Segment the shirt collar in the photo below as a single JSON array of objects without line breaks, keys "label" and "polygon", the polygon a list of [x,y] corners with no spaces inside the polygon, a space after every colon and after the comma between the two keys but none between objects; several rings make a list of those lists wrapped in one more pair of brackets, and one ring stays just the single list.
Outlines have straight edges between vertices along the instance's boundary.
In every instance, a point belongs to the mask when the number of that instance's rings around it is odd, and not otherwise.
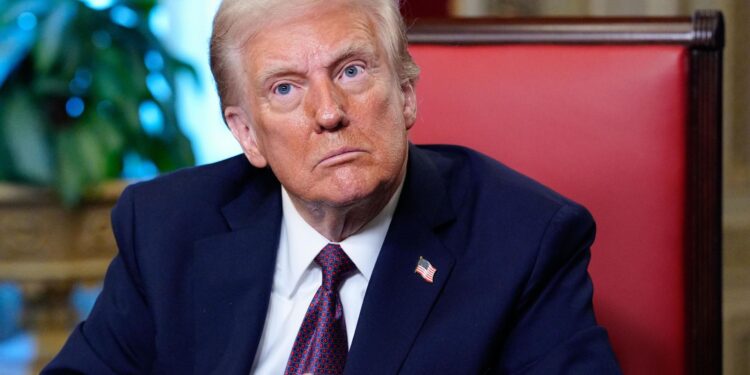
[{"label": "shirt collar", "polygon": [[[282,185],[282,236],[285,236],[286,246],[280,246],[279,252],[279,267],[276,271],[281,277],[282,293],[289,297],[294,294],[305,271],[314,266],[313,261],[321,249],[330,242],[307,223],[297,211],[292,202],[286,189]],[[357,233],[348,237],[339,244],[368,282],[370,278],[396,208],[405,178],[401,183],[385,207]]]}]

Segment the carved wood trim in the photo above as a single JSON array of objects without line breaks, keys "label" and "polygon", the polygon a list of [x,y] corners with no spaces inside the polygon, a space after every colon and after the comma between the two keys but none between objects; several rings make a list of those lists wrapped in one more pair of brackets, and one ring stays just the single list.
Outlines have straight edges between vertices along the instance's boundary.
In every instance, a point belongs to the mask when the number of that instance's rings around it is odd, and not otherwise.
[{"label": "carved wood trim", "polygon": [[717,12],[697,12],[693,19],[695,41],[692,45],[690,60],[690,82],[687,167],[688,175],[687,187],[686,258],[687,346],[686,350],[687,368],[690,374],[718,374],[722,372],[721,248],[722,142],[722,70],[724,39],[723,16]]}]

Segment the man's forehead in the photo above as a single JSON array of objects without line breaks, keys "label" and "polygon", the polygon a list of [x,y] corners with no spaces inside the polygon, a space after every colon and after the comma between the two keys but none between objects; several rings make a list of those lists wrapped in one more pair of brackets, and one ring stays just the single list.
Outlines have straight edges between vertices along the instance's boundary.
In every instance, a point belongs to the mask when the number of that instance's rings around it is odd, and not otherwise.
[{"label": "man's forehead", "polygon": [[338,13],[335,17],[320,17],[316,19],[301,17],[295,17],[271,23],[260,29],[246,44],[247,57],[254,70],[267,70],[285,66],[292,67],[311,63],[328,64],[349,56],[360,56],[364,58],[373,58],[379,55],[378,41],[372,24],[366,16],[359,12]]},{"label": "man's forehead", "polygon": [[364,58],[378,56],[378,51],[374,41],[357,39],[355,40],[343,40],[337,45],[333,46],[317,45],[306,48],[302,51],[293,51],[283,48],[275,48],[262,50],[250,53],[257,57],[257,61],[263,65],[270,64],[279,65],[304,63],[313,61],[323,63],[347,57],[360,57]]},{"label": "man's forehead", "polygon": [[293,34],[302,32],[304,36],[312,28],[322,31],[323,35],[338,31],[344,28],[350,29],[350,32],[358,31],[368,33],[374,28],[372,9],[364,7],[356,2],[348,1],[329,0],[325,1],[319,1],[296,3],[292,3],[268,10],[267,16],[263,18],[252,20],[252,23],[245,26],[253,31],[245,37],[244,44],[250,43],[259,35],[290,39],[301,36]]}]

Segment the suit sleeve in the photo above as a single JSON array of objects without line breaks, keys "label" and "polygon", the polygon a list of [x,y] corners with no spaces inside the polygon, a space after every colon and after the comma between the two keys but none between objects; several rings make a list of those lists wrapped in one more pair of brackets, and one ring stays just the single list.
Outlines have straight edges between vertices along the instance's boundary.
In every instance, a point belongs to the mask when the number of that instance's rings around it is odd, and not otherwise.
[{"label": "suit sleeve", "polygon": [[593,287],[587,269],[590,258],[590,247],[595,237],[595,225],[590,213],[578,205],[563,205],[551,220],[540,243],[537,259],[516,310],[514,324],[500,358],[501,363],[496,367],[504,373],[515,374],[621,374],[611,348],[606,331],[596,323],[592,303]]},{"label": "suit sleeve", "polygon": [[154,357],[154,327],[145,292],[139,274],[134,237],[135,220],[132,188],[127,188],[112,212],[112,223],[119,252],[110,265],[106,274],[103,289],[86,321],[77,325],[58,355],[45,368],[41,374],[140,374],[149,373]]}]

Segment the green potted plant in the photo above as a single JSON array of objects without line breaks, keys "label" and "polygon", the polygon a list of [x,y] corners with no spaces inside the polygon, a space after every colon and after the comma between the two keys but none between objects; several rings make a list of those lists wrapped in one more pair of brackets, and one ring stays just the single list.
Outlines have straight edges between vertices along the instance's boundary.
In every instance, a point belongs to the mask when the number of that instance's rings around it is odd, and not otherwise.
[{"label": "green potted plant", "polygon": [[[198,79],[193,69],[170,54],[149,27],[149,17],[156,4],[156,0],[107,0],[105,6],[93,8],[80,0],[0,0],[0,282],[8,281],[19,284],[23,293],[23,325],[38,337],[36,369],[58,351],[75,317],[69,303],[71,290],[82,282],[95,285],[101,278],[116,249],[109,225],[109,211],[123,184],[115,184],[115,189],[100,189],[104,182],[120,178],[130,159],[155,166],[154,170],[164,171],[194,164],[190,142],[179,128],[176,112],[176,77],[182,70]],[[5,323],[5,332],[13,332]]]},{"label": "green potted plant", "polygon": [[95,9],[78,0],[0,0],[0,181],[53,187],[64,204],[69,207],[78,204],[87,190],[105,181],[121,177],[126,156],[150,162],[162,172],[194,163],[190,143],[178,126],[175,99],[175,79],[180,70],[196,76],[193,69],[170,54],[149,27],[149,16],[156,4],[156,0],[110,0],[104,9]]}]

